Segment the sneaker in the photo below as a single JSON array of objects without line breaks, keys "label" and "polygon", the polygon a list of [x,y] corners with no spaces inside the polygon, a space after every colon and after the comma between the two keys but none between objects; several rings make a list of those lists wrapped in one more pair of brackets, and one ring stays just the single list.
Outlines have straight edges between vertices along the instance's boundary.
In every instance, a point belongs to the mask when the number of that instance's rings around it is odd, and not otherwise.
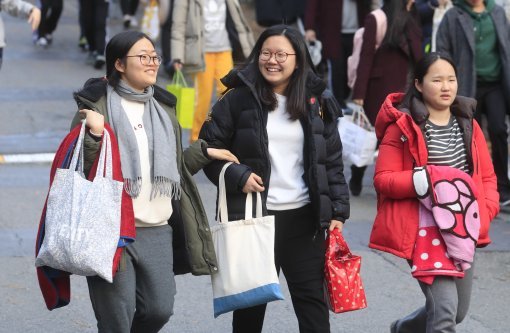
[{"label": "sneaker", "polygon": [[48,45],[52,44],[53,39],[52,34],[46,34],[45,37],[48,43]]},{"label": "sneaker", "polygon": [[87,51],[88,47],[88,42],[85,36],[82,36],[79,40],[78,47],[83,51]]},{"label": "sneaker", "polygon": [[125,16],[124,14],[123,21],[123,25],[125,29],[129,29],[131,25],[132,19],[132,17],[131,16],[126,14]]},{"label": "sneaker", "polygon": [[135,28],[138,27],[138,22],[134,16],[132,18],[131,16],[130,22],[130,26]]},{"label": "sneaker", "polygon": [[36,45],[41,47],[43,48],[47,48],[48,46],[48,41],[45,37],[41,37],[37,39],[36,44]]},{"label": "sneaker", "polygon": [[104,55],[97,54],[95,58],[94,67],[96,69],[101,69],[105,63],[105,59],[106,60]]}]

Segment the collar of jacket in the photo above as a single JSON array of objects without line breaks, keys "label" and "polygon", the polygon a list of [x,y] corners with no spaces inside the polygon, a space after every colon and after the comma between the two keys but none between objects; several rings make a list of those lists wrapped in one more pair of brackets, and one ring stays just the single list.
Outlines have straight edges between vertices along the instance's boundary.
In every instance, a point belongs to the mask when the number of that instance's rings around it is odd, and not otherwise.
[{"label": "collar of jacket", "polygon": [[[73,94],[74,98],[78,101],[78,97],[82,97],[93,102],[97,102],[101,97],[105,96],[107,88],[108,81],[104,78],[92,78],[86,81],[82,89],[78,91]],[[154,84],[154,97],[157,101],[172,107],[176,107],[177,98],[165,90]]]},{"label": "collar of jacket", "polygon": [[[311,97],[314,96],[320,97],[321,108],[333,119],[343,116],[341,108],[330,90],[326,89],[326,83],[312,71],[310,70],[307,76],[306,87],[309,95],[306,99],[310,101],[310,104],[314,104]],[[256,63],[252,62],[242,69],[232,69],[227,75],[220,80],[228,89],[231,89],[245,86],[248,87],[254,96],[262,110],[262,107],[255,88],[255,84],[259,70]]]}]

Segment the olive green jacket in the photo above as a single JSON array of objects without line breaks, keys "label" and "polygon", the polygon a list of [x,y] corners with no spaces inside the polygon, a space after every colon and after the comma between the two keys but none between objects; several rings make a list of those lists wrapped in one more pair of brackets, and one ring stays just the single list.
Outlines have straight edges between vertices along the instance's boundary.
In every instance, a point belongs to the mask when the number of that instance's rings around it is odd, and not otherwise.
[{"label": "olive green jacket", "polygon": [[[203,153],[204,141],[198,141],[183,151],[182,144],[182,130],[176,118],[175,109],[176,97],[155,85],[154,97],[168,114],[176,134],[177,164],[181,180],[182,193],[180,199],[173,201],[174,212],[168,223],[173,227],[174,269],[175,274],[191,273],[195,275],[207,275],[217,272],[217,262],[207,218],[197,187],[192,176],[211,161]],[[103,115],[108,124],[108,117],[106,97],[107,82],[102,79],[90,79],[85,84],[83,89],[73,94],[80,110],[84,108],[91,109]],[[85,173],[88,174],[99,150],[101,142],[87,134],[84,141],[84,165]],[[72,122],[71,129],[81,121],[78,112]]]}]

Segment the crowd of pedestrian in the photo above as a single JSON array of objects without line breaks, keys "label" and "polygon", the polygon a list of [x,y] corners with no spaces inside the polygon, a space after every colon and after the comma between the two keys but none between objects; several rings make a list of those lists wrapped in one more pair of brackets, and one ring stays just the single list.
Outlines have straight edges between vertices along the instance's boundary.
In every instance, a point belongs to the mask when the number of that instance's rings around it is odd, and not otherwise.
[{"label": "crowd of pedestrian", "polygon": [[[98,70],[106,64],[105,78],[89,80],[75,96],[79,108],[72,125],[86,118],[88,129],[84,145],[86,174],[95,160],[106,123],[118,139],[122,171],[132,207],[122,214],[132,214],[137,240],[123,252],[123,262],[111,284],[98,277],[87,277],[90,295],[100,332],[129,331],[158,332],[172,316],[175,291],[174,273],[213,274],[217,263],[201,201],[191,176],[202,168],[215,185],[226,162],[234,161],[224,172],[230,221],[245,217],[245,194],[261,192],[263,214],[275,215],[275,269],[285,275],[301,332],[329,332],[329,315],[323,287],[324,230],[343,229],[350,215],[349,195],[361,196],[366,166],[351,165],[350,180],[345,179],[338,119],[351,111],[352,103],[363,109],[378,138],[378,151],[373,184],[377,193],[377,213],[368,246],[406,259],[425,296],[425,306],[391,324],[390,332],[454,332],[469,308],[475,262],[475,248],[489,245],[488,227],[502,206],[510,205],[510,180],[508,176],[508,118],[510,111],[510,0],[345,0],[255,1],[256,21],[267,28],[256,38],[238,0],[159,0],[162,58],[150,36],[138,30],[138,0],[120,0],[123,32],[108,40],[106,25],[112,3],[106,0],[79,0],[80,47],[89,52],[89,61]],[[0,0],[2,12],[30,18],[36,46],[50,47],[63,7],[63,0],[40,0],[37,7],[20,0]],[[188,150],[182,150],[182,134],[175,115],[176,98],[155,84],[160,66],[170,77],[178,70],[192,77],[197,96]],[[266,303],[233,311],[233,332],[262,332]],[[322,45],[321,62],[314,66],[308,47]],[[177,242],[185,249],[184,261],[174,261]],[[0,66],[3,45],[3,26],[0,20]],[[350,60],[358,51],[359,62],[352,68]],[[486,141],[482,128],[487,130],[490,146]]]}]

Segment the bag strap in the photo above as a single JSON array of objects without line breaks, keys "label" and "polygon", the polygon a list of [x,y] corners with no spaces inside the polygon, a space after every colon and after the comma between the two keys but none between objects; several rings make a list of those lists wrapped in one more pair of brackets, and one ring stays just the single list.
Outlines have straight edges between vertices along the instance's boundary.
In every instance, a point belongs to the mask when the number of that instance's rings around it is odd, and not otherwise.
[{"label": "bag strap", "polygon": [[[234,162],[229,162],[225,163],[221,170],[219,177],[218,188],[219,193],[218,196],[218,207],[216,219],[219,223],[228,223],[228,212],[226,194],[226,188],[224,174],[225,176],[226,169]],[[252,193],[248,193],[246,196],[245,209],[245,220],[252,219],[253,217],[253,204]],[[256,217],[262,217],[262,202],[260,192],[256,192]]]},{"label": "bag strap", "polygon": [[353,111],[352,118],[354,123],[361,127],[371,130],[373,130],[373,127],[365,112],[364,111],[363,107],[359,106],[359,107],[353,109]]},{"label": "bag strap", "polygon": [[176,70],[172,78],[171,84],[174,85],[180,85],[186,87],[188,87],[187,83],[181,70]]},{"label": "bag strap", "polygon": [[96,172],[96,177],[100,176],[109,179],[113,179],[112,173],[112,149],[110,136],[108,131],[105,129],[103,132],[103,140],[101,148],[100,155]]},{"label": "bag strap", "polygon": [[[352,256],[352,254],[343,236],[342,232],[335,228],[334,230],[329,232],[329,238],[334,237],[334,242],[332,243],[336,243],[338,245],[337,252],[342,257],[348,256]],[[331,239],[329,243],[331,244]]]},{"label": "bag strap", "polygon": [[75,171],[77,167],[79,168],[78,172],[79,171],[83,173],[83,144],[86,126],[86,122],[87,121],[83,120],[78,139],[77,138],[75,149],[74,149],[71,161],[69,165],[69,169]]}]

